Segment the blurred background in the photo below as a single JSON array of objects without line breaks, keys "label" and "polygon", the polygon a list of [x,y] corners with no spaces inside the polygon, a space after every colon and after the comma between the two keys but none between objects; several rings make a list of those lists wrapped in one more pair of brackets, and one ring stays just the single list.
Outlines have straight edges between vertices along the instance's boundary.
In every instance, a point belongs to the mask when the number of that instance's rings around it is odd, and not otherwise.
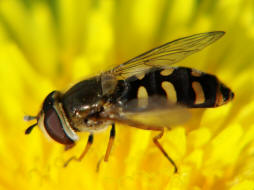
[{"label": "blurred background", "polygon": [[[0,167],[0,189],[92,189],[205,189],[254,189],[254,127],[253,123],[254,107],[254,2],[249,0],[91,0],[0,0]],[[80,154],[86,144],[87,134],[81,134],[81,142],[73,149],[65,153],[62,146],[45,138],[37,128],[27,137],[24,133],[25,129],[34,122],[23,122],[23,116],[28,114],[33,115],[37,114],[46,95],[55,89],[64,91],[80,80],[100,73],[152,48],[172,40],[197,33],[213,31],[217,30],[225,31],[226,35],[213,45],[177,64],[195,68],[215,75],[235,92],[234,102],[220,108],[194,111],[190,122],[167,133],[160,141],[179,167],[179,173],[174,175],[172,167],[152,143],[152,137],[157,133],[117,125],[116,141],[108,163],[101,163],[100,172],[96,172],[97,163],[105,153],[110,131],[96,135],[93,147],[82,163],[71,163],[66,169],[61,166],[71,156]]]}]

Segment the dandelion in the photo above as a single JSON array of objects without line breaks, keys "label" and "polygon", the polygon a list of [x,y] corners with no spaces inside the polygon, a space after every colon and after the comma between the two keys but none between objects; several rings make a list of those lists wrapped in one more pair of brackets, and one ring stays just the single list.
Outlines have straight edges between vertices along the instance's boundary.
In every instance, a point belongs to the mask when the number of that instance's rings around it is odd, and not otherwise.
[{"label": "dandelion", "polygon": [[[122,189],[229,189],[233,190],[254,189],[254,91],[253,58],[254,45],[253,3],[249,1],[232,0],[216,1],[171,1],[143,0],[130,2],[126,0],[120,1],[111,0],[83,1],[29,1],[1,0],[0,5],[0,79],[1,83],[0,104],[0,189]],[[43,100],[49,92],[56,89],[64,91],[80,80],[106,70],[158,45],[183,36],[215,30],[227,31],[225,37],[205,50],[179,63],[191,67],[216,75],[235,92],[235,98],[233,102],[225,106],[214,109],[204,109],[192,110],[192,117],[190,121],[165,133],[160,142],[178,166],[179,172],[175,175],[173,168],[153,144],[152,139],[157,133],[128,127],[116,124],[117,135],[112,152],[107,163],[101,162],[99,172],[95,172],[98,162],[105,153],[109,131],[95,135],[94,144],[82,162],[73,162],[67,168],[63,168],[64,162],[74,155],[80,155],[85,145],[88,134],[80,134],[81,139],[76,147],[66,152],[62,146],[45,138],[39,129],[35,129],[29,137],[23,134],[29,124],[22,120],[24,115],[37,113]]]}]

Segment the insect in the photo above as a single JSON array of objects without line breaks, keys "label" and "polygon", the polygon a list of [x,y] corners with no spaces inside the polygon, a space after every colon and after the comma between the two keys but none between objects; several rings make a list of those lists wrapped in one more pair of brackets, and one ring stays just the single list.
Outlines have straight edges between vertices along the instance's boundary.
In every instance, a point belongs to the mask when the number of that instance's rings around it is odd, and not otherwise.
[{"label": "insect", "polygon": [[79,82],[64,93],[57,91],[51,92],[44,100],[41,111],[35,116],[25,116],[25,120],[29,121],[34,119],[38,121],[33,125],[27,128],[25,132],[28,135],[37,124],[48,136],[54,140],[64,145],[68,149],[74,146],[79,139],[77,132],[90,132],[86,146],[79,158],[72,157],[80,162],[86,154],[93,142],[94,133],[111,126],[110,136],[105,156],[104,161],[108,160],[115,136],[115,123],[120,123],[143,129],[159,131],[160,133],[152,139],[154,143],[174,167],[174,171],[177,172],[177,167],[175,163],[160,144],[159,139],[163,136],[165,128],[169,128],[179,122],[183,122],[186,118],[186,108],[211,108],[223,105],[233,99],[234,95],[231,90],[218,80],[216,76],[199,71],[191,68],[183,67],[172,67],[171,65],[204,48],[213,43],[225,34],[221,31],[210,32],[197,34],[175,40],[153,49],[134,58],[112,69],[91,78]]}]

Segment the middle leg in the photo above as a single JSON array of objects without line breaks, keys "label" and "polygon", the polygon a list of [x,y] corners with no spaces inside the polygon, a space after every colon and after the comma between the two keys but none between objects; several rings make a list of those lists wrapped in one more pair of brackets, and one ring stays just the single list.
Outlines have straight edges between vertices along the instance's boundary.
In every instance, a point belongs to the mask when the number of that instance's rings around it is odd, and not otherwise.
[{"label": "middle leg", "polygon": [[112,127],[110,133],[110,137],[107,148],[106,153],[104,159],[104,161],[108,161],[109,155],[111,151],[112,147],[115,137],[115,125],[113,122]]}]

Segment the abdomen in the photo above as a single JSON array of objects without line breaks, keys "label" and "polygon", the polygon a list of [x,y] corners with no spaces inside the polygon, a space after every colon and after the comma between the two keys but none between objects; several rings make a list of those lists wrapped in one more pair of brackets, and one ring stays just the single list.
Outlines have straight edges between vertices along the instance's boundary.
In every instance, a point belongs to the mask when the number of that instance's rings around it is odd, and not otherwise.
[{"label": "abdomen", "polygon": [[125,85],[125,89],[122,89],[122,93],[118,92],[120,96],[120,101],[125,102],[130,101],[134,99],[147,98],[154,96],[161,96],[166,98],[173,103],[180,104],[187,107],[194,108],[203,108],[214,107],[222,105],[226,103],[233,98],[233,94],[229,88],[228,88],[219,81],[216,76],[209,74],[204,73],[190,68],[182,67],[173,67],[168,69],[154,68],[144,75],[137,76],[133,76],[129,78],[124,81]]}]

